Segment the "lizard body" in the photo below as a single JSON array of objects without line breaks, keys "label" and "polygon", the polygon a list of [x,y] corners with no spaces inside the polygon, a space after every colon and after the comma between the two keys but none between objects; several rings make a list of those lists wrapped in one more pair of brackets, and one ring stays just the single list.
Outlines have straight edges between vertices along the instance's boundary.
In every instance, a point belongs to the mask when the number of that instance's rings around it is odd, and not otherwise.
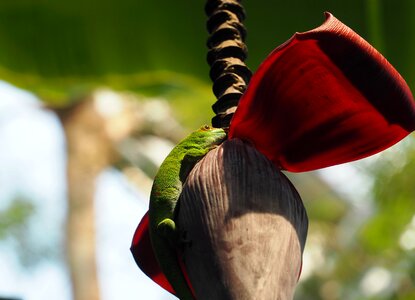
[{"label": "lizard body", "polygon": [[175,291],[178,297],[183,300],[190,300],[194,299],[192,292],[188,285],[177,260],[177,252],[176,250],[180,243],[180,235],[174,221],[174,217],[176,212],[177,203],[181,193],[183,185],[188,175],[196,163],[206,155],[211,150],[221,143],[226,137],[225,131],[221,129],[205,126],[192,133],[178,144],[170,153],[163,162],[154,180],[150,197],[149,218],[149,229],[151,241],[157,260],[163,272]]}]

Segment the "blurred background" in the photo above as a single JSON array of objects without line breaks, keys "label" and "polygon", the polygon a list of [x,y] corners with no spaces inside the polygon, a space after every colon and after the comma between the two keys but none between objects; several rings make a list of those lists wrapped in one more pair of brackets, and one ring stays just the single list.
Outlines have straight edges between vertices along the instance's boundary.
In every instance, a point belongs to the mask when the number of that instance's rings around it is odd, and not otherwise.
[{"label": "blurred background", "polygon": [[[148,195],[157,167],[174,144],[187,133],[203,124],[209,124],[213,113],[210,108],[214,101],[205,60],[207,32],[205,28],[204,1],[81,0],[63,1],[41,0],[1,0],[0,9],[0,297],[29,300],[60,299],[64,300],[175,299],[153,283],[136,267],[129,250],[134,230],[148,206]],[[287,174],[300,192],[310,218],[310,226],[304,257],[304,266],[295,299],[415,299],[415,144],[411,135],[394,147],[376,156],[353,163],[302,174]],[[415,2],[411,0],[287,1],[245,0],[248,54],[247,65],[254,71],[269,52],[293,34],[319,26],[324,20],[323,11],[329,11],[375,46],[402,74],[414,92],[415,84]]]}]

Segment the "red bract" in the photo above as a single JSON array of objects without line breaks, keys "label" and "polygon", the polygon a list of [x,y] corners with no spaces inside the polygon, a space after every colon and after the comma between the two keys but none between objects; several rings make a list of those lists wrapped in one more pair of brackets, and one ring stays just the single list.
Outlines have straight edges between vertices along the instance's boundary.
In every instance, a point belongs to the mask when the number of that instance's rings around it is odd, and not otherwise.
[{"label": "red bract", "polygon": [[[359,159],[381,151],[399,141],[415,129],[415,107],[412,95],[405,81],[381,54],[353,31],[330,14],[326,12],[326,22],[321,26],[308,32],[295,34],[291,39],[276,49],[267,57],[253,77],[236,111],[230,127],[229,137],[245,139],[249,141],[280,168],[296,172],[312,170]],[[152,249],[148,229],[148,218],[147,213],[136,230],[131,249],[138,265],[151,279],[170,292],[175,293],[159,267]],[[186,277],[186,272],[183,265],[182,269]]]},{"label": "red bract", "polygon": [[273,51],[266,59],[255,74],[242,98],[231,123],[229,136],[248,140],[280,168],[293,172],[307,171],[356,160],[380,152],[399,141],[415,129],[415,110],[413,97],[405,81],[386,59],[361,37],[329,13],[326,13],[326,21],[322,26],[304,33],[297,33],[288,41]]}]

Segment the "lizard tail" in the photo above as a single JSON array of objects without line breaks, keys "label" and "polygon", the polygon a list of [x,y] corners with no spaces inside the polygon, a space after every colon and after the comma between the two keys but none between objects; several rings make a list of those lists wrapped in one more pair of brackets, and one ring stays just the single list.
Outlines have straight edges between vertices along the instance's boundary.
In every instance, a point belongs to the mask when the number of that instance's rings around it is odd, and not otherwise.
[{"label": "lizard tail", "polygon": [[153,244],[153,248],[156,252],[156,257],[157,257],[161,268],[166,277],[172,286],[178,298],[182,300],[195,300],[194,292],[187,274],[184,264],[175,248],[174,248],[165,240],[157,236],[152,239]]},{"label": "lizard tail", "polygon": [[[167,278],[156,258],[151,242],[149,228],[149,216],[148,211],[143,217],[136,230],[131,247],[131,251],[136,262],[139,267],[146,275],[163,288],[174,295],[179,296]],[[196,299],[195,294],[190,281],[184,264],[179,253],[176,252],[175,260],[171,260],[177,262],[188,288],[190,290],[192,298],[180,298],[183,299]]]}]

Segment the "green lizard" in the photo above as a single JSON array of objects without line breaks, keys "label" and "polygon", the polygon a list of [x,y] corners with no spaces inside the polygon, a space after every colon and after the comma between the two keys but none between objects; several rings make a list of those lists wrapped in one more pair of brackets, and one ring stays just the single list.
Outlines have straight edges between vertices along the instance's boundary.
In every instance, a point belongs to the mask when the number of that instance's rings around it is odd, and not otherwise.
[{"label": "green lizard", "polygon": [[224,141],[226,137],[225,131],[221,129],[205,126],[192,133],[179,143],[169,154],[162,164],[154,180],[150,197],[149,218],[149,229],[152,246],[161,269],[174,289],[178,297],[183,300],[189,300],[194,299],[191,291],[187,283],[177,260],[177,254],[176,250],[181,244],[180,235],[174,221],[176,210],[177,202],[181,193],[183,185],[188,175],[196,163],[201,159],[211,150]]}]

